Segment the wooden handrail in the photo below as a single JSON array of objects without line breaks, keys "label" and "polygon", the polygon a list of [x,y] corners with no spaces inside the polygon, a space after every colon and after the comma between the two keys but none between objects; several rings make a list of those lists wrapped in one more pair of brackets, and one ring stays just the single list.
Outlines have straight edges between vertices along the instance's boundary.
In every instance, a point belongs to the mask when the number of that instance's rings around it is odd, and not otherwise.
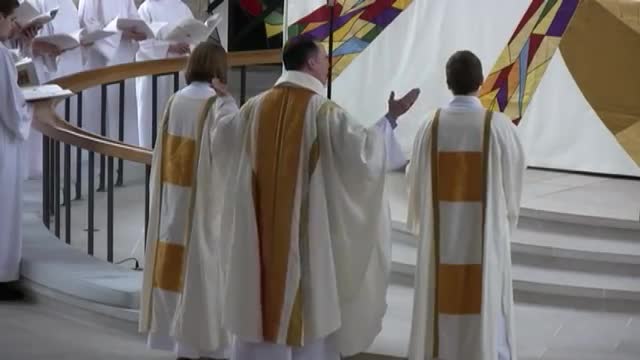
[{"label": "wooden handrail", "polygon": [[[187,56],[178,58],[155,60],[117,65],[79,73],[59,78],[51,82],[74,92],[78,92],[92,87],[116,82],[136,77],[163,74],[181,71],[186,67]],[[267,50],[263,51],[254,51],[232,52],[228,54],[228,63],[230,67],[276,64],[281,64],[281,54],[280,50]]]},{"label": "wooden handrail", "polygon": [[50,139],[108,156],[143,164],[151,165],[152,152],[151,150],[118,142],[83,130],[60,119],[56,113],[53,104],[49,101],[38,101],[32,103],[34,110],[34,120],[32,126]]},{"label": "wooden handrail", "polygon": [[[152,150],[127,144],[92,133],[77,127],[59,118],[54,108],[59,100],[33,101],[34,111],[33,127],[50,139],[108,156],[142,164],[151,165]],[[163,74],[181,71],[185,68],[187,57],[179,58],[138,62],[107,67],[75,74],[59,78],[51,82],[74,92],[79,92],[93,87],[137,77]],[[277,64],[281,63],[280,50],[232,52],[228,55],[229,66],[233,67]]]}]

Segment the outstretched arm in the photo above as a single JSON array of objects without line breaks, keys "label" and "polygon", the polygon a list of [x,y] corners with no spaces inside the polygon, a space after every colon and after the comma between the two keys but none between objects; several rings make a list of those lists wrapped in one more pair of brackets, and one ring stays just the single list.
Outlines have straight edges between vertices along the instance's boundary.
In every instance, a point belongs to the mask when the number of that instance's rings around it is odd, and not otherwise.
[{"label": "outstretched arm", "polygon": [[407,160],[398,142],[393,130],[397,127],[398,120],[403,115],[411,108],[417,99],[420,93],[420,89],[413,89],[400,99],[395,100],[395,92],[391,92],[388,102],[388,113],[381,119],[375,125],[384,136],[386,147],[386,169],[390,171],[402,169],[407,164]]}]

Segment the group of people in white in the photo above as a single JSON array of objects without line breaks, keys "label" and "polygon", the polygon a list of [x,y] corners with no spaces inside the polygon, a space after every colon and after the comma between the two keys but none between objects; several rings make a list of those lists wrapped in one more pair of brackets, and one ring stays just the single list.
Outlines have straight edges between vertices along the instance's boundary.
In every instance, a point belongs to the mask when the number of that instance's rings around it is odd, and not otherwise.
[{"label": "group of people in white", "polygon": [[[187,55],[195,44],[184,42],[170,42],[133,29],[110,31],[108,36],[92,42],[85,42],[74,48],[64,49],[40,39],[63,34],[74,34],[83,29],[89,32],[105,29],[117,19],[142,20],[150,26],[154,24],[173,25],[195,17],[187,5],[180,0],[147,0],[137,9],[133,0],[80,0],[77,8],[73,0],[0,0],[0,16],[2,23],[0,38],[3,77],[0,86],[3,105],[0,109],[4,131],[0,137],[0,195],[0,283],[7,297],[19,297],[20,293],[11,282],[19,277],[21,192],[22,182],[25,178],[36,178],[42,176],[42,136],[30,126],[33,109],[26,103],[16,82],[11,80],[16,74],[15,63],[24,58],[31,58],[40,84],[65,76],[102,67],[153,59],[160,59]],[[125,81],[124,143],[151,147],[152,110],[151,78],[145,77]],[[86,89],[83,94],[82,128],[97,134],[101,134],[101,88]],[[106,113],[106,136],[118,140],[120,86],[108,86]],[[173,87],[161,77],[158,88],[158,103],[160,107],[166,102]],[[25,25],[18,16],[24,12],[19,10],[28,5],[28,14],[41,14],[48,18]],[[77,118],[77,97],[72,97],[69,121],[75,122]],[[60,116],[64,114],[61,103]]]},{"label": "group of people in white", "polygon": [[[455,97],[448,106],[426,115],[424,125],[417,134],[411,159],[406,159],[393,133],[403,115],[411,109],[421,92],[415,88],[398,100],[393,92],[389,95],[387,114],[367,128],[325,95],[330,63],[325,49],[311,38],[299,37],[285,43],[282,58],[285,70],[275,85],[239,108],[226,88],[227,54],[219,44],[204,41],[192,49],[184,76],[187,86],[167,98],[154,150],[151,177],[151,198],[140,314],[140,330],[148,334],[148,347],[174,352],[179,359],[311,359],[336,360],[366,351],[381,331],[390,272],[391,221],[385,186],[386,173],[406,170],[409,187],[408,224],[419,244],[409,358],[452,360],[517,360],[514,327],[510,240],[517,223],[525,162],[515,127],[505,115],[485,110],[476,95],[483,81],[482,64],[473,53],[463,50],[452,55],[446,66],[447,85]],[[0,87],[0,121],[0,193],[13,196],[9,201],[20,202],[20,143],[29,137],[31,110],[15,84],[16,75],[6,48],[0,45],[5,79]],[[109,40],[107,46],[91,45],[84,62],[104,65],[134,60],[135,52],[163,56],[188,50],[176,44],[146,44],[139,33],[123,33]],[[0,283],[18,279],[19,246],[7,240],[20,238],[20,207],[0,207]],[[129,1],[80,1],[80,24],[106,24],[113,17],[136,11]],[[168,7],[169,0],[146,1],[139,10],[144,19],[172,19],[176,7]],[[0,40],[9,40],[15,0],[0,0]]]}]

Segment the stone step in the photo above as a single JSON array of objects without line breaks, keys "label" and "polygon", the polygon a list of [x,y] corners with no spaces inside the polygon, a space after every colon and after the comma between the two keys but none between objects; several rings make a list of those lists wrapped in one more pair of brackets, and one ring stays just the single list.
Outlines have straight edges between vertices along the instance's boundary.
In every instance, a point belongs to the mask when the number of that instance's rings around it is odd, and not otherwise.
[{"label": "stone step", "polygon": [[625,264],[640,264],[640,230],[625,228],[584,225],[555,221],[535,219],[522,217],[512,243],[512,252],[516,253],[574,259]]},{"label": "stone step", "polygon": [[[632,223],[622,224],[622,227],[585,224],[555,220],[550,220],[522,216],[520,220],[512,242],[512,253],[517,254],[526,254],[562,258],[626,264],[633,264],[640,265],[640,229],[634,229]],[[394,222],[393,240],[412,246],[417,242],[416,238],[408,232],[405,225],[399,222]]]},{"label": "stone step", "polygon": [[[512,270],[514,290],[533,293],[551,294],[598,299],[608,299],[640,301],[640,282],[636,279],[640,278],[640,267],[630,264],[618,264],[612,263],[524,254],[514,254],[512,259],[513,263]],[[393,253],[392,268],[394,273],[412,280],[414,275],[417,253],[415,247],[401,242],[395,242],[393,246]]]}]

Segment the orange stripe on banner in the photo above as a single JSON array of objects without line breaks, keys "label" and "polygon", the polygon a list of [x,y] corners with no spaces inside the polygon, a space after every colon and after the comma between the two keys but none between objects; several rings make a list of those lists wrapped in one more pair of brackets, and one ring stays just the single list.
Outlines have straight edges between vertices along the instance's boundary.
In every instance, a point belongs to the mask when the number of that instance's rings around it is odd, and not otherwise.
[{"label": "orange stripe on banner", "polygon": [[166,132],[163,137],[162,170],[162,182],[185,187],[190,187],[193,183],[193,168],[196,144],[193,139],[172,135]]},{"label": "orange stripe on banner", "polygon": [[481,311],[482,297],[482,265],[478,264],[459,265],[443,264],[438,265],[438,312],[444,314],[458,315],[473,314],[479,314]]},{"label": "orange stripe on banner", "polygon": [[154,272],[154,287],[169,291],[178,292],[182,292],[182,278],[184,259],[184,246],[175,244],[168,243],[163,241],[157,241],[157,257]]},{"label": "orange stripe on banner", "polygon": [[439,201],[459,202],[479,202],[483,200],[483,185],[482,181],[483,169],[483,157],[481,152],[439,152],[438,157],[438,193]]},{"label": "orange stripe on banner", "polygon": [[[257,219],[261,262],[261,293],[263,337],[265,341],[277,342],[285,294],[289,252],[291,247],[291,224],[298,177],[298,171],[306,110],[313,93],[305,89],[282,86],[270,90],[263,98],[259,116],[254,186],[254,199]],[[298,314],[292,314],[292,318],[297,318]],[[300,306],[293,310],[302,311]]]}]

